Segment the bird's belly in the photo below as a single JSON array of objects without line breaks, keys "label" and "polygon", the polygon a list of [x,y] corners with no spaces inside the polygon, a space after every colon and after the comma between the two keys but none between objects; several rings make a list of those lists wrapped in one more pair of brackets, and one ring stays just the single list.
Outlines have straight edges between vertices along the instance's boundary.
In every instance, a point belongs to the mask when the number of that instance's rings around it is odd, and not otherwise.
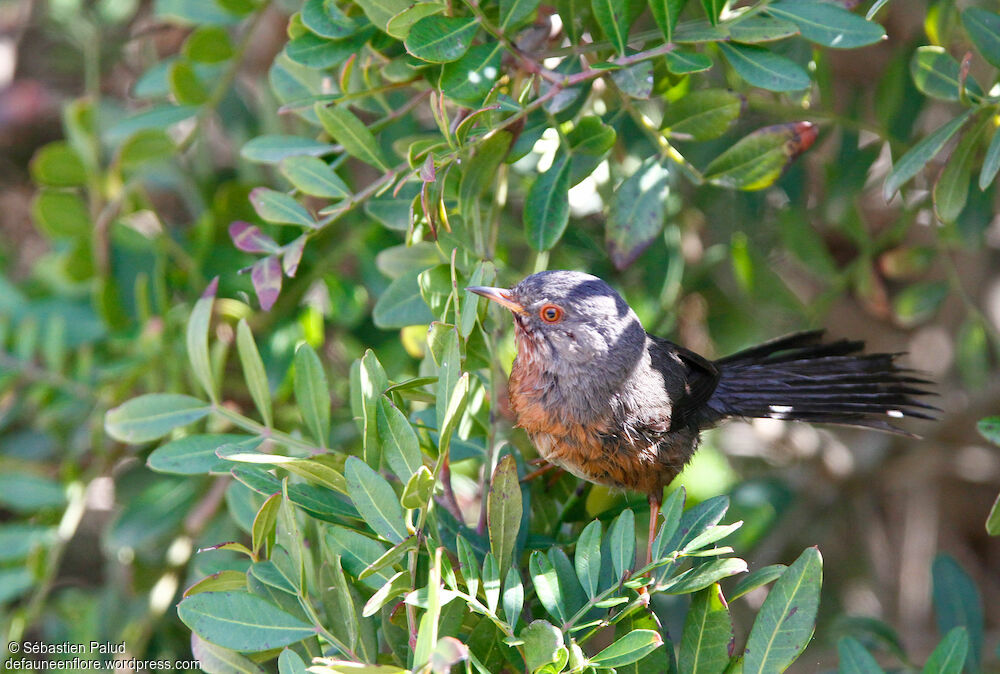
[{"label": "bird's belly", "polygon": [[653,446],[642,448],[631,446],[621,446],[608,441],[607,437],[595,433],[590,435],[592,442],[580,443],[576,433],[559,434],[528,431],[541,457],[582,479],[602,485],[645,492],[654,492],[672,478],[673,474],[668,477],[657,459],[657,448]]}]

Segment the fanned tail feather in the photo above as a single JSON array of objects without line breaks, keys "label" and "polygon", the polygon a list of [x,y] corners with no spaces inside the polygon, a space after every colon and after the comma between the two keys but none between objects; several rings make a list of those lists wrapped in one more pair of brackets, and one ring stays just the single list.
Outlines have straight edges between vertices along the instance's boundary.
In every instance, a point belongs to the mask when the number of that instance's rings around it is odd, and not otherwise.
[{"label": "fanned tail feather", "polygon": [[810,331],[783,337],[737,353],[714,362],[720,372],[720,379],[707,405],[721,417],[773,418],[866,427],[907,435],[889,421],[905,417],[932,419],[937,408],[916,399],[933,393],[924,387],[932,383],[911,370],[896,366],[895,359],[901,354],[862,354],[864,342],[844,340],[821,344],[822,331]]}]

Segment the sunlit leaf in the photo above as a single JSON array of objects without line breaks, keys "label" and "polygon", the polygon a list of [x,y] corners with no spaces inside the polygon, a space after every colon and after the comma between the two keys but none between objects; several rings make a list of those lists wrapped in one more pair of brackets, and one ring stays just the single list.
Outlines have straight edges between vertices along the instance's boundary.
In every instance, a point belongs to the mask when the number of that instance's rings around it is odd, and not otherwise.
[{"label": "sunlit leaf", "polygon": [[182,600],[177,608],[178,615],[185,624],[205,640],[236,651],[249,652],[265,651],[298,642],[317,633],[314,627],[287,613],[263,598],[243,592],[230,591],[200,593]]},{"label": "sunlit leaf", "polygon": [[609,204],[605,235],[609,255],[616,268],[623,269],[630,265],[659,235],[663,228],[669,191],[670,174],[656,156],[647,160],[628,178],[617,187]]},{"label": "sunlit leaf", "polygon": [[705,168],[704,175],[706,180],[717,185],[749,191],[763,189],[774,183],[793,160],[813,145],[818,133],[817,127],[807,122],[797,122],[766,127],[753,132],[739,141],[716,158]]},{"label": "sunlit leaf", "polygon": [[804,90],[810,86],[809,75],[799,65],[787,58],[774,53],[765,48],[753,45],[729,44],[722,42],[719,46],[727,60],[736,72],[751,85],[777,92]]},{"label": "sunlit leaf", "polygon": [[786,570],[767,596],[755,620],[748,639],[743,662],[743,671],[747,674],[752,672],[761,674],[785,670],[800,655],[812,637],[819,601],[819,594],[822,581],[822,558],[817,548],[810,547]]},{"label": "sunlit leaf", "polygon": [[796,24],[804,37],[809,40],[827,47],[843,49],[861,47],[878,42],[885,38],[885,31],[881,26],[852,13],[837,4],[822,2],[797,2],[793,0],[783,0],[767,6],[766,11],[772,15],[788,19]]},{"label": "sunlit leaf", "polygon": [[564,233],[569,220],[569,209],[568,192],[570,187],[571,165],[568,157],[563,156],[532,183],[525,200],[524,218],[525,235],[530,246],[538,251],[545,251],[555,245]]}]

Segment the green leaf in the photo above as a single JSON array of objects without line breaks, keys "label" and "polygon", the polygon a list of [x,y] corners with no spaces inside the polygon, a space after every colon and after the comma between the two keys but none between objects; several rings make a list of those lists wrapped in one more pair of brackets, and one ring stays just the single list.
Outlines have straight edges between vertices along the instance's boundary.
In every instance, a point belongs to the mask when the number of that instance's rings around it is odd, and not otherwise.
[{"label": "green leaf", "polygon": [[955,222],[965,207],[968,196],[973,161],[979,148],[979,139],[984,128],[984,124],[977,124],[974,128],[962,136],[952,153],[934,186],[933,199],[935,213],[941,221],[950,224]]},{"label": "green leaf", "polygon": [[605,232],[605,239],[610,258],[617,269],[621,270],[629,266],[659,235],[663,228],[669,194],[670,172],[660,163],[659,156],[648,159],[629,177],[616,188],[609,204]]},{"label": "green leaf", "polygon": [[675,49],[667,54],[665,58],[668,72],[677,75],[681,75],[705,71],[712,67],[713,63],[711,59],[706,55],[701,53],[685,50]]},{"label": "green leaf", "polygon": [[377,423],[378,435],[382,445],[383,456],[395,474],[405,483],[413,476],[423,464],[421,451],[416,433],[404,414],[388,399],[382,397],[378,400],[377,413]]},{"label": "green leaf", "polygon": [[187,425],[204,417],[211,411],[211,406],[203,401],[190,396],[179,394],[146,394],[130,400],[108,411],[105,417],[105,430],[113,439],[130,444],[139,444],[163,437],[175,428]]},{"label": "green leaf", "polygon": [[762,47],[750,45],[732,44],[720,42],[719,46],[727,60],[739,76],[752,85],[772,91],[780,92],[804,90],[810,86],[809,76],[799,65],[787,58],[776,54]]},{"label": "green leaf", "polygon": [[460,569],[463,578],[469,595],[474,597],[477,596],[479,585],[479,565],[476,556],[472,547],[464,537],[459,534],[456,538],[456,546]]},{"label": "green leaf", "polygon": [[727,0],[701,0],[702,6],[712,26],[717,24],[723,8]]},{"label": "green leaf", "polygon": [[246,590],[247,584],[247,580],[246,573],[242,571],[224,570],[210,575],[198,581],[185,590],[183,596],[186,597],[203,592],[240,590]]},{"label": "green leaf", "polygon": [[664,554],[674,551],[665,549],[672,541],[681,524],[682,516],[686,494],[685,488],[681,486],[668,494],[661,507],[660,518],[664,521],[657,532],[652,551],[652,560],[659,560]]},{"label": "green leaf", "polygon": [[680,44],[693,44],[711,42],[718,42],[730,39],[729,31],[725,27],[713,25],[707,21],[690,21],[679,24],[676,28],[674,35],[674,42]]},{"label": "green leaf", "polygon": [[598,667],[620,667],[638,661],[654,650],[663,645],[663,640],[658,631],[646,629],[635,629],[619,639],[589,660],[589,664]]},{"label": "green leaf", "polygon": [[262,135],[254,138],[244,144],[241,150],[241,157],[248,161],[256,163],[275,164],[289,157],[300,156],[321,156],[332,153],[335,149],[333,145],[308,138],[290,135]]},{"label": "green leaf", "polygon": [[[444,64],[439,83],[442,94],[455,101],[473,106],[479,106],[487,95],[492,90],[501,71],[501,61],[504,50],[500,42],[488,42],[472,46],[460,59]],[[498,129],[492,136],[505,135],[509,138],[510,133]],[[478,151],[482,152],[482,145]]]},{"label": "green leaf", "polygon": [[1000,446],[1000,416],[991,416],[979,420],[977,423],[977,430],[985,439],[996,445]]},{"label": "green leaf", "polygon": [[217,63],[228,60],[233,54],[233,47],[227,31],[219,26],[203,25],[194,30],[185,41],[182,50],[182,54],[191,61],[206,63]]},{"label": "green leaf", "polygon": [[178,104],[185,105],[201,105],[208,101],[209,95],[208,90],[198,76],[190,61],[178,60],[172,64],[168,72],[168,80],[171,93]]},{"label": "green leaf", "polygon": [[778,41],[799,34],[798,28],[794,23],[771,16],[760,14],[753,14],[748,17],[739,19],[726,25],[732,41],[751,44]]},{"label": "green leaf", "polygon": [[[358,520],[362,519],[356,509],[342,498],[328,486],[316,486],[312,484],[304,484],[296,483],[288,486],[287,490],[288,500],[314,518],[324,521],[338,523],[344,518],[349,518]],[[346,491],[346,480],[342,482]]]},{"label": "green leaf", "polygon": [[725,598],[717,583],[698,592],[693,596],[684,624],[678,660],[680,671],[695,674],[724,671],[729,662],[729,649],[734,638],[732,621]]},{"label": "green leaf", "polygon": [[177,609],[179,618],[194,632],[207,641],[236,651],[247,652],[258,652],[274,649],[300,641],[316,634],[316,628],[285,612],[263,598],[243,592],[230,591],[200,593],[182,600]]},{"label": "green leaf", "polygon": [[237,349],[248,390],[267,427],[273,427],[272,404],[270,390],[264,365],[250,329],[245,319],[241,318],[237,326]]},{"label": "green leaf", "polygon": [[[30,473],[21,471],[14,471],[9,469],[0,475],[0,503],[8,509],[18,513],[31,513],[41,510],[65,507],[66,499],[66,491],[64,486],[55,480]],[[4,591],[0,589],[0,597]]]},{"label": "green leaf", "polygon": [[310,345],[303,343],[296,350],[294,358],[295,375],[294,380],[294,388],[297,405],[304,420],[314,438],[322,447],[326,448],[330,430],[330,413],[331,403],[328,383],[319,357]]},{"label": "green leaf", "polygon": [[265,547],[269,550],[273,548],[277,521],[283,497],[281,493],[274,493],[264,501],[258,510],[254,518],[251,529],[252,550],[254,554],[259,554]]},{"label": "green leaf", "polygon": [[186,344],[189,362],[194,376],[212,401],[216,400],[216,384],[214,380],[208,349],[208,335],[214,301],[218,280],[214,279],[195,304],[188,321],[186,329]]},{"label": "green leaf", "polygon": [[819,601],[819,594],[822,581],[822,558],[817,548],[810,547],[787,569],[768,594],[755,620],[749,636],[743,662],[743,674],[759,673],[764,674],[784,670],[794,662],[809,642],[813,632]]},{"label": "green leaf", "polygon": [[319,36],[332,39],[343,39],[352,35],[358,30],[358,22],[344,14],[337,5],[335,0],[306,0],[301,11],[302,24],[310,31]]},{"label": "green leaf", "polygon": [[314,105],[314,110],[324,129],[332,138],[342,145],[348,154],[366,163],[385,171],[390,171],[388,161],[378,146],[374,135],[370,129],[344,104],[329,106],[319,102]]},{"label": "green leaf", "polygon": [[736,599],[745,595],[753,590],[770,583],[780,578],[787,568],[784,564],[776,564],[767,566],[757,569],[740,579],[733,587],[729,594],[729,601],[733,601]]},{"label": "green leaf", "polygon": [[83,185],[87,182],[87,171],[78,153],[66,141],[56,141],[45,145],[36,152],[30,163],[31,176],[38,184],[56,187],[71,187]]},{"label": "green leaf", "polygon": [[979,176],[978,184],[981,190],[985,191],[993,182],[1000,167],[1000,132],[994,131],[992,137],[987,149]]},{"label": "green leaf", "polygon": [[[955,101],[960,100],[960,65],[943,47],[933,45],[917,47],[910,62],[910,73],[917,88],[925,95],[942,100]],[[970,75],[965,82],[966,90],[977,96],[982,96],[982,90]]]},{"label": "green leaf", "polygon": [[42,188],[36,195],[32,204],[32,219],[49,238],[76,238],[86,236],[92,231],[91,219],[87,208],[78,194],[73,192]]},{"label": "green leaf", "polygon": [[498,563],[500,572],[504,573],[511,566],[522,516],[522,498],[516,464],[512,455],[508,454],[501,459],[493,473],[487,498],[487,520],[490,548]]},{"label": "green leaf", "polygon": [[381,465],[381,447],[378,441],[378,426],[377,411],[380,398],[389,386],[388,379],[380,362],[372,350],[368,349],[360,361],[352,368],[351,381],[352,409],[356,411],[363,434],[364,457],[367,463],[375,469]]},{"label": "green leaf", "polygon": [[725,578],[747,571],[747,565],[744,560],[737,558],[724,558],[722,559],[715,559],[697,565],[675,577],[668,580],[663,586],[663,591],[669,594],[688,594],[702,589]]},{"label": "green leaf", "polygon": [[545,251],[554,246],[565,231],[569,218],[569,204],[568,195],[571,175],[569,158],[565,155],[558,158],[548,170],[537,178],[531,186],[526,197],[523,215],[525,232],[529,245],[537,251]]},{"label": "green leaf", "polygon": [[996,68],[1000,68],[1000,15],[994,12],[975,7],[970,7],[961,13],[962,23],[973,43],[986,61]]},{"label": "green leaf", "polygon": [[792,0],[783,0],[766,6],[766,11],[772,15],[791,20],[797,25],[803,37],[813,42],[827,47],[844,49],[860,47],[878,42],[885,38],[885,32],[882,27],[848,11],[839,5],[823,2],[800,2]]},{"label": "green leaf", "polygon": [[570,186],[575,185],[579,183],[592,173],[602,162],[615,143],[617,135],[613,127],[602,122],[600,118],[594,115],[589,115],[581,118],[566,136],[569,145],[567,149],[570,155],[571,167]]},{"label": "green leaf", "polygon": [[608,536],[608,543],[616,581],[622,579],[626,570],[633,568],[635,561],[635,545],[636,537],[634,515],[631,509],[625,509],[615,520],[609,529]]},{"label": "green leaf", "polygon": [[[970,646],[969,634],[964,627],[956,627],[948,632],[931,654],[922,670],[922,674],[959,674],[965,665]],[[975,650],[973,649],[973,658],[975,658]],[[974,671],[979,671],[977,667]]]},{"label": "green leaf", "polygon": [[292,61],[312,69],[322,70],[336,67],[361,50],[374,33],[372,29],[368,28],[344,39],[331,40],[311,33],[305,33],[289,41],[286,45],[284,54]]},{"label": "green leaf", "polygon": [[577,540],[574,559],[575,569],[580,582],[587,595],[591,600],[598,593],[601,565],[601,548],[602,526],[600,520],[594,520],[585,527]]},{"label": "green leaf", "polygon": [[[970,670],[980,672],[982,665],[981,658],[984,625],[983,602],[974,581],[953,557],[942,553],[935,557],[932,567],[932,594],[937,627],[941,634],[947,633],[942,645],[951,638],[957,641],[959,637],[950,637],[956,628],[962,628],[962,641],[967,641]],[[959,671],[966,658],[964,646],[955,672]],[[929,669],[925,668],[925,672],[946,671],[942,669]],[[930,662],[935,660],[933,653]]]},{"label": "green leaf", "polygon": [[306,664],[296,652],[286,648],[281,653],[278,658],[278,670],[279,674],[307,674],[307,669]]},{"label": "green leaf", "polygon": [[668,43],[673,41],[673,31],[677,24],[679,16],[687,0],[651,0],[649,3],[651,13],[656,23],[665,39]]},{"label": "green leaf", "polygon": [[524,628],[517,636],[523,641],[523,646],[528,671],[535,672],[546,665],[558,661],[560,649],[564,649],[564,640],[562,632],[550,623],[544,620],[535,620]]},{"label": "green leaf", "polygon": [[611,72],[611,79],[621,92],[632,98],[644,100],[649,99],[652,92],[654,83],[653,64],[649,61],[644,61],[628,67],[615,70]]},{"label": "green leaf", "polygon": [[479,28],[478,21],[473,17],[451,17],[432,15],[419,20],[412,26],[404,43],[407,50],[410,54],[422,60],[434,63],[445,63],[457,60],[468,50]]},{"label": "green leaf", "polygon": [[899,159],[886,179],[883,188],[883,196],[886,201],[890,200],[900,187],[911,179],[931,161],[951,138],[965,123],[974,111],[968,110],[958,117],[944,124],[914,146]]},{"label": "green leaf", "polygon": [[838,674],[884,674],[884,670],[880,667],[874,658],[857,639],[849,636],[840,639],[837,644],[839,659],[839,665]]},{"label": "green leaf", "polygon": [[350,495],[360,514],[376,533],[394,543],[400,543],[409,536],[403,510],[396,495],[388,481],[359,458],[351,456],[347,460],[345,466],[345,474]]},{"label": "green leaf", "polygon": [[[191,651],[199,664],[199,668],[206,672],[226,672],[232,674],[265,674],[265,670],[254,663],[251,659],[232,650],[218,646],[200,638],[197,634],[193,634],[191,640]],[[240,574],[244,579],[245,585],[245,574]],[[225,0],[220,0],[220,6]]]},{"label": "green leaf", "polygon": [[628,37],[629,26],[628,15],[628,5],[627,0],[591,0],[591,6],[594,17],[604,34],[612,44],[620,55],[624,56]]},{"label": "green leaf", "polygon": [[411,222],[411,213],[415,197],[419,196],[421,189],[415,182],[406,183],[396,192],[395,190],[380,197],[369,200],[365,205],[364,209],[365,213],[390,229],[405,232],[409,230]]},{"label": "green leaf", "polygon": [[264,187],[259,187],[252,190],[249,198],[257,214],[265,221],[277,224],[288,224],[297,225],[310,229],[316,228],[317,224],[310,213],[298,202],[286,193],[277,191]]},{"label": "green leaf", "polygon": [[[459,334],[453,326],[441,324],[434,324],[439,329],[436,333],[436,343],[431,343],[431,352],[438,364],[438,379],[435,386],[436,402],[436,421],[439,429],[444,428],[444,418],[447,412],[451,396],[454,390],[462,371],[462,363]],[[435,345],[441,350],[435,350]],[[498,555],[498,560],[503,558]]]},{"label": "green leaf", "polygon": [[683,140],[705,141],[721,136],[741,113],[744,106],[744,99],[730,91],[719,89],[706,89],[692,92],[667,107],[660,128],[670,136]]},{"label": "green leaf", "polygon": [[985,525],[987,532],[990,536],[996,536],[1000,535],[1000,495],[998,495],[991,508]]},{"label": "green leaf", "polygon": [[300,191],[311,196],[323,197],[333,199],[343,199],[351,196],[350,190],[343,180],[323,160],[310,156],[295,156],[284,159],[280,166],[282,174]]},{"label": "green leaf", "polygon": [[387,24],[386,31],[393,37],[399,40],[405,40],[414,24],[425,17],[441,13],[448,9],[447,5],[435,2],[422,2],[413,5],[393,17]]},{"label": "green leaf", "polygon": [[[367,536],[346,527],[333,525],[327,528],[325,542],[330,552],[341,557],[344,570],[356,577],[370,565],[384,555],[387,550],[384,544]],[[386,582],[391,579],[391,575],[384,570],[379,570],[359,581],[373,590],[377,590]]]},{"label": "green leaf", "polygon": [[539,0],[500,0],[499,5],[499,13],[500,21],[498,26],[501,32],[504,32],[515,27],[532,14],[537,8],[539,4]]},{"label": "green leaf", "polygon": [[818,133],[815,126],[807,122],[772,125],[756,130],[739,141],[709,163],[704,172],[705,180],[720,186],[747,191],[759,190],[770,186],[779,178],[790,163],[813,144]]},{"label": "green leaf", "polygon": [[950,292],[950,284],[946,281],[928,281],[926,282],[918,282],[907,286],[894,298],[893,309],[898,319],[905,325],[915,325],[925,321],[934,315]]},{"label": "green leaf", "polygon": [[229,465],[216,455],[216,450],[221,446],[246,440],[248,436],[235,434],[209,434],[207,435],[191,435],[165,444],[153,451],[147,459],[147,465],[153,470],[159,472],[186,475],[204,474],[211,472],[228,472]]},{"label": "green leaf", "polygon": [[172,139],[161,129],[142,129],[128,137],[122,145],[118,154],[118,163],[125,174],[141,169],[145,164],[156,161],[163,160],[174,155],[176,151],[176,147]]},{"label": "green leaf", "polygon": [[501,593],[501,582],[499,572],[499,568],[495,557],[492,552],[485,554],[482,570],[483,589],[487,607],[491,612],[495,612],[498,605]]},{"label": "green leaf", "polygon": [[410,0],[358,0],[357,5],[359,5],[372,24],[381,30],[386,32],[388,22],[394,17],[411,6]]},{"label": "green leaf", "polygon": [[512,566],[508,571],[504,584],[502,600],[505,615],[508,623],[512,628],[516,628],[517,622],[523,608],[524,596],[524,591],[522,582],[516,567]]},{"label": "green leaf", "polygon": [[536,596],[548,613],[562,623],[566,622],[569,616],[565,604],[558,574],[551,562],[542,551],[532,551],[529,561],[529,571],[535,588]]},{"label": "green leaf", "polygon": [[422,270],[414,270],[395,279],[376,301],[372,314],[373,321],[377,327],[384,329],[402,328],[412,325],[426,325],[433,321],[434,317],[421,295],[417,279]]}]

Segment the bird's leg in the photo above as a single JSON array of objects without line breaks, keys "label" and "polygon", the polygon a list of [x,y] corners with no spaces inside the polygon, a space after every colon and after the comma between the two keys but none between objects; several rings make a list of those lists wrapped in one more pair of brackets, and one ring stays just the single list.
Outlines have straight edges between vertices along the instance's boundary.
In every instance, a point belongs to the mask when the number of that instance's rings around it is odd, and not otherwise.
[{"label": "bird's leg", "polygon": [[520,481],[520,482],[524,483],[536,478],[556,467],[556,465],[551,463],[547,463],[540,468],[539,468],[525,475]]},{"label": "bird's leg", "polygon": [[[657,523],[662,502],[662,488],[657,492],[651,493],[648,497],[650,509],[649,516],[649,527],[647,543],[647,547],[644,566],[648,566],[652,561],[652,549],[657,531]],[[640,598],[645,606],[648,606],[650,597],[647,587],[643,586],[638,590]]]}]

